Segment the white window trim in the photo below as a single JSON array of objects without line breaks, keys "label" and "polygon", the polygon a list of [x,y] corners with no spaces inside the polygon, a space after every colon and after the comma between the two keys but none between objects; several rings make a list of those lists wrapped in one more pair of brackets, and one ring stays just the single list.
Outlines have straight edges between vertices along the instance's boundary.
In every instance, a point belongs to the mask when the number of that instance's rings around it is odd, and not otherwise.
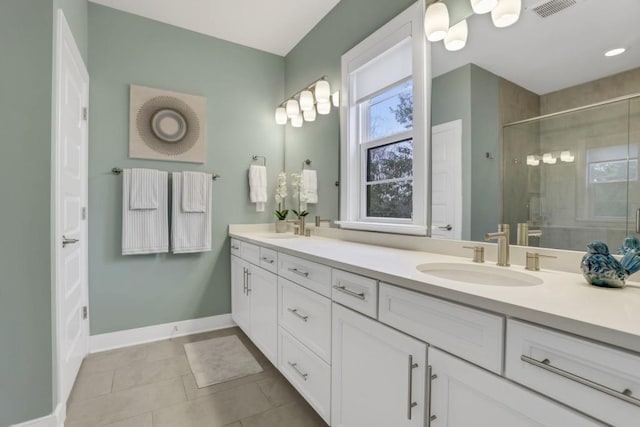
[{"label": "white window trim", "polygon": [[[425,36],[423,23],[425,7],[424,0],[419,0],[342,56],[341,151],[340,221],[335,222],[343,228],[414,235],[428,235],[428,192],[430,175],[428,143],[430,124],[430,69],[427,65],[430,60],[430,48]],[[362,200],[361,185],[363,165],[358,145],[349,143],[357,138],[356,119],[357,110],[355,102],[351,98],[352,91],[350,73],[394,46],[409,35],[412,37],[413,50],[412,65],[413,97],[413,165],[413,214],[411,220],[396,220],[392,222],[382,219],[373,221],[364,219],[361,213]]]}]

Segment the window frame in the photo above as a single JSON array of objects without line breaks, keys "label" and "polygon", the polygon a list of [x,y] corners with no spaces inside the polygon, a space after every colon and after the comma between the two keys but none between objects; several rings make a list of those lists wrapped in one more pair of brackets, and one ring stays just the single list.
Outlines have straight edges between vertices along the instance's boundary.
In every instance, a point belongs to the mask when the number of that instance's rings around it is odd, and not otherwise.
[{"label": "window frame", "polygon": [[[430,179],[429,154],[428,146],[430,119],[430,69],[427,65],[430,55],[430,47],[424,35],[423,24],[425,5],[424,0],[419,0],[356,46],[342,56],[341,151],[340,219],[337,223],[343,228],[416,235],[428,235],[429,198],[428,191]],[[393,142],[399,142],[411,138],[413,143],[412,204],[412,218],[390,218],[370,217],[366,216],[367,202],[366,196],[367,180],[367,149]],[[410,131],[396,133],[371,141],[367,140],[364,144],[360,143],[364,122],[358,107],[360,101],[372,98],[396,85],[408,80],[412,80],[413,112],[413,125]],[[357,83],[355,76],[356,71],[373,60],[397,46],[410,37],[411,39],[411,76],[401,79],[359,99],[354,96]]]}]

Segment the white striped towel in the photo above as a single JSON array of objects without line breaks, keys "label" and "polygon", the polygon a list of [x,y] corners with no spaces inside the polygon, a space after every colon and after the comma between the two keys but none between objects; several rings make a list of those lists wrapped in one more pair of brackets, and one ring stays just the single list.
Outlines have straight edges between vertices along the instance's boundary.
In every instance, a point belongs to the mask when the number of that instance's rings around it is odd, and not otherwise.
[{"label": "white striped towel", "polygon": [[250,198],[251,202],[256,204],[256,212],[263,212],[268,198],[267,193],[267,175],[266,167],[261,165],[250,165],[249,172],[249,176]]},{"label": "white striped towel", "polygon": [[310,204],[314,204],[318,203],[317,177],[317,172],[314,170],[304,169],[302,172],[302,184],[303,190],[305,194],[305,199],[306,203]]},{"label": "white striped towel", "polygon": [[182,191],[183,187],[182,182],[183,177],[181,173],[173,172],[172,199],[172,209],[171,242],[172,252],[176,254],[211,251],[211,200],[212,180],[210,174],[207,181],[205,212],[185,212],[182,207]]},{"label": "white striped towel", "polygon": [[211,174],[196,172],[188,172],[186,171],[182,173],[182,210],[185,212],[198,212],[202,213],[206,212],[206,207],[208,199],[208,191],[212,178]]},{"label": "white striped towel", "polygon": [[168,236],[168,173],[163,171],[158,171],[157,177],[157,197],[158,209],[139,209],[135,210],[130,208],[130,194],[132,170],[126,168],[123,173],[122,240],[122,255],[130,255],[160,253],[168,252],[169,241]]},{"label": "white striped towel", "polygon": [[130,193],[129,204],[129,209],[137,210],[138,209],[158,209],[158,170],[134,168],[131,171]]}]

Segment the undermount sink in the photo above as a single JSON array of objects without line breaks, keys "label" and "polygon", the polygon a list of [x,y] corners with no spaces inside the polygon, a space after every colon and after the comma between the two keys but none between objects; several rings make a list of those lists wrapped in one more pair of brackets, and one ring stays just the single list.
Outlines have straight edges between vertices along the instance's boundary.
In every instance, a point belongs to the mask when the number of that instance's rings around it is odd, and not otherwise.
[{"label": "undermount sink", "polygon": [[469,284],[496,286],[512,286],[512,287],[541,285],[544,280],[526,273],[515,271],[507,267],[499,267],[477,264],[451,263],[426,263],[416,266],[417,270],[427,275]]},{"label": "undermount sink", "polygon": [[256,236],[258,237],[268,239],[289,239],[298,237],[300,237],[296,235],[291,233],[282,233],[268,232],[264,232],[266,233],[261,233]]}]

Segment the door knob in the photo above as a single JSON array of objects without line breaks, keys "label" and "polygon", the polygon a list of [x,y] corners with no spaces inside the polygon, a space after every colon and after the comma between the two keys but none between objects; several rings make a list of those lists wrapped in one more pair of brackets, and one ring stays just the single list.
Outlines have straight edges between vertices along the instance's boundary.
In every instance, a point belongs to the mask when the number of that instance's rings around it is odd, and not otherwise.
[{"label": "door knob", "polygon": [[66,245],[78,243],[80,239],[66,238],[63,234],[62,239],[63,237],[62,243],[62,247],[65,248],[66,246]]},{"label": "door knob", "polygon": [[441,230],[446,231],[451,231],[453,227],[449,224],[448,224],[445,226],[437,227]]}]

